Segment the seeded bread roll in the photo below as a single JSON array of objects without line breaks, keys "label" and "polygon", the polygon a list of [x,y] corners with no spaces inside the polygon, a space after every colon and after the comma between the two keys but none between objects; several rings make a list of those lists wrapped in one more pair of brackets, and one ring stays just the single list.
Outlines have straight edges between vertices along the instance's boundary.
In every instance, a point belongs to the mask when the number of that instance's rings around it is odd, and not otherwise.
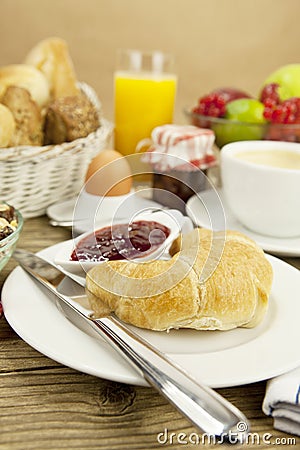
[{"label": "seeded bread roll", "polygon": [[15,131],[16,126],[14,118],[11,112],[7,107],[2,104],[0,104],[0,147],[7,147],[9,144]]},{"label": "seeded bread roll", "polygon": [[40,110],[37,104],[33,100],[29,92],[23,88],[15,86],[9,86],[7,89],[2,99],[2,103],[10,110],[14,118],[16,126],[15,130],[10,139],[9,146],[15,146],[26,145],[39,146],[43,144],[43,122]]},{"label": "seeded bread roll", "polygon": [[9,86],[17,86],[28,90],[32,98],[40,107],[44,107],[50,100],[50,96],[49,85],[44,75],[38,70],[36,68],[29,65],[21,64],[15,64],[6,66],[0,68],[0,101]]},{"label": "seeded bread roll", "polygon": [[74,96],[79,94],[79,89],[77,86],[77,80],[75,72],[68,48],[67,43],[63,40],[59,38],[53,37],[44,40],[40,42],[30,51],[25,60],[26,64],[32,65],[37,69],[42,72],[48,81],[50,87],[52,100],[62,97],[69,96]]},{"label": "seeded bread roll", "polygon": [[45,127],[45,144],[58,144],[72,141],[76,139],[85,137],[99,127],[99,118],[97,110],[85,95],[81,94],[81,95],[70,97],[65,97],[58,99],[49,106],[46,116]]},{"label": "seeded bread roll", "polygon": [[[89,271],[86,278],[87,292],[91,307],[95,312],[95,316],[100,315],[108,308],[124,321],[139,327],[160,331],[175,328],[192,328],[198,330],[227,330],[239,327],[254,327],[262,320],[266,312],[272,281],[272,268],[261,249],[251,239],[240,233],[227,230],[225,242],[223,233],[213,233],[209,230],[197,229],[185,238],[170,261],[158,260],[139,264],[131,262],[115,261],[100,264]],[[141,280],[140,285],[135,280]]]}]

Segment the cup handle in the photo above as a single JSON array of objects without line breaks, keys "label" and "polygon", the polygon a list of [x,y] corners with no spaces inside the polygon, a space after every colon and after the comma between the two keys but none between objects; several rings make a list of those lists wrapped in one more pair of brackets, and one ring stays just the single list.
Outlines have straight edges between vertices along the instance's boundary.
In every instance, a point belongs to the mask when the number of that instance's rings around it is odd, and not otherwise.
[{"label": "cup handle", "polygon": [[150,147],[153,143],[151,139],[150,138],[146,138],[140,141],[139,142],[136,147],[135,152],[137,153],[141,152],[142,148],[146,146],[149,146]]}]

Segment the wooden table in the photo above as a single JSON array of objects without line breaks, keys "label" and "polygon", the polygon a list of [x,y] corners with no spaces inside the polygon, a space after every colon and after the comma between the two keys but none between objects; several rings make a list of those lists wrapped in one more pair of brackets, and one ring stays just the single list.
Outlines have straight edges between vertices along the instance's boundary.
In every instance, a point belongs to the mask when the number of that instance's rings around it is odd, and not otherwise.
[{"label": "wooden table", "polygon": [[[77,449],[82,450],[99,449],[108,450],[147,449],[168,447],[174,449],[207,447],[216,448],[221,445],[209,445],[207,439],[202,446],[192,444],[196,439],[195,434],[199,432],[152,388],[131,386],[105,380],[81,373],[55,362],[36,351],[18,337],[3,317],[0,321],[0,450],[53,449]],[[287,447],[282,440],[277,446],[275,439],[288,439],[292,436],[273,430],[272,419],[262,414],[261,407],[265,391],[265,381],[249,385],[217,390],[225,397],[243,411],[252,423],[252,431],[258,434],[254,444],[245,445],[245,448],[270,449],[270,442],[278,448]],[[70,230],[50,227],[46,217],[26,220],[18,246],[34,252],[71,237]],[[17,265],[12,258],[0,275],[0,287],[12,269]],[[286,259],[286,261],[300,268],[300,259]],[[157,436],[168,429],[168,442],[164,444],[164,436]],[[300,439],[295,438],[297,443],[291,447],[300,449]],[[191,440],[190,444],[179,443]],[[263,442],[264,437],[269,443]],[[178,434],[185,433],[186,437]]]}]

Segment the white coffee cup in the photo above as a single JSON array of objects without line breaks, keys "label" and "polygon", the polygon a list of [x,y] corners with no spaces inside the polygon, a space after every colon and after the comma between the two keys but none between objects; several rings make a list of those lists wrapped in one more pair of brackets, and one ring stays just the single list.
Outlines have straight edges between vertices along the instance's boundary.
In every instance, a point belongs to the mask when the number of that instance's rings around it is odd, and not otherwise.
[{"label": "white coffee cup", "polygon": [[264,235],[286,238],[300,236],[300,143],[295,143],[275,141],[244,141],[227,144],[221,149],[221,173],[223,189],[226,201],[236,218],[245,226],[251,230]]}]

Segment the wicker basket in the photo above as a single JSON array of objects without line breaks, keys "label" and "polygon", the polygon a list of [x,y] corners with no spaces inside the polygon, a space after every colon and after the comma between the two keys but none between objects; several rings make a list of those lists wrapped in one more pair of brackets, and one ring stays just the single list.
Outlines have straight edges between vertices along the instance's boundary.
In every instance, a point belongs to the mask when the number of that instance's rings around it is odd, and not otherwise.
[{"label": "wicker basket", "polygon": [[[77,194],[82,187],[88,166],[95,155],[108,146],[114,125],[102,118],[100,128],[86,137],[58,145],[39,146],[22,146],[0,150],[0,197],[21,211],[22,215],[26,218],[39,216],[44,214],[48,206],[58,201],[69,198]],[[101,105],[94,91],[84,83],[80,83],[80,87],[101,113]]]}]

